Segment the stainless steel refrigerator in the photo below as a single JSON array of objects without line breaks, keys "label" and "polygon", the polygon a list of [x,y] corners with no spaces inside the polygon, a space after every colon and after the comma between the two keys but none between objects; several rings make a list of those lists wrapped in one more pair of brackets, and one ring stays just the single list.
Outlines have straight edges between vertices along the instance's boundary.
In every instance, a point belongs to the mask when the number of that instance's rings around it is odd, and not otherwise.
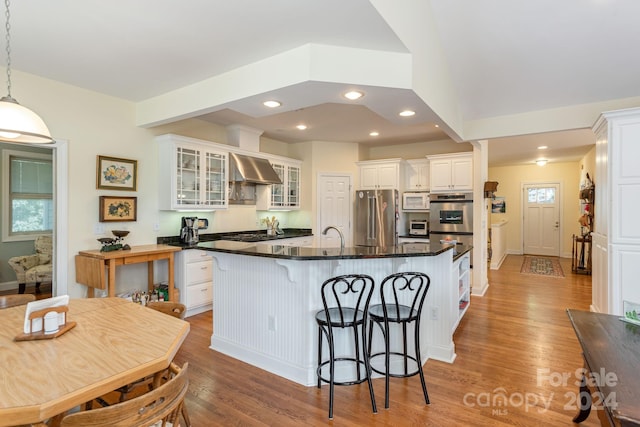
[{"label": "stainless steel refrigerator", "polygon": [[397,190],[357,190],[355,196],[355,225],[354,230],[356,246],[371,246],[376,247],[395,246],[397,243],[398,231],[398,220],[399,216],[398,207],[399,199]]}]

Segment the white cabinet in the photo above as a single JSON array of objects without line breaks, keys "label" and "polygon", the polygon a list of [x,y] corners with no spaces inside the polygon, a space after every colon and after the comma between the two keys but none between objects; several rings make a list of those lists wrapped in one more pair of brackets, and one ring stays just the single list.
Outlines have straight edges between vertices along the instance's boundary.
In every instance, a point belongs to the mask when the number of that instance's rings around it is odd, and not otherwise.
[{"label": "white cabinet", "polygon": [[406,178],[405,183],[406,190],[413,191],[428,191],[430,187],[430,175],[429,160],[425,158],[426,159],[412,159],[406,161],[405,170],[405,174]]},{"label": "white cabinet", "polygon": [[640,108],[603,113],[593,127],[596,138],[596,155],[594,219],[595,225],[592,237],[593,258],[592,267],[592,310],[615,315],[623,315],[623,301],[640,302],[640,289],[637,278],[640,274],[640,223],[637,218],[637,213],[640,209],[640,169],[637,164],[640,157]]},{"label": "white cabinet", "polygon": [[357,162],[359,170],[359,189],[401,189],[401,171],[402,159],[387,159],[385,160],[367,161]]},{"label": "white cabinet", "polygon": [[314,236],[303,236],[305,237],[301,237],[282,239],[281,241],[283,245],[287,246],[308,247],[312,247],[314,242]]},{"label": "white cabinet", "polygon": [[490,267],[493,271],[499,269],[502,263],[505,259],[507,255],[507,242],[506,225],[509,221],[504,219],[498,223],[491,224],[491,228],[489,230],[490,239],[489,240],[491,252],[490,259]]},{"label": "white cabinet", "polygon": [[606,236],[599,233],[593,233],[592,238],[592,304],[590,308],[593,312],[608,313],[610,305],[609,288],[609,272],[608,265],[609,261],[608,248],[608,244]]},{"label": "white cabinet", "polygon": [[469,191],[473,190],[473,162],[471,153],[458,153],[452,154],[428,156],[430,164],[430,193],[443,193],[455,191]]},{"label": "white cabinet", "polygon": [[312,247],[314,242],[314,236],[306,236],[302,237],[298,237],[278,239],[271,240],[258,242],[255,244],[258,246],[274,246],[278,245],[281,246],[304,247]]},{"label": "white cabinet", "polygon": [[428,243],[431,241],[427,238],[413,237],[398,237],[398,244],[409,243]]},{"label": "white cabinet", "polygon": [[301,162],[297,161],[286,162],[281,160],[268,159],[281,180],[283,184],[259,185],[256,189],[256,210],[295,210],[300,208],[300,190]]},{"label": "white cabinet", "polygon": [[212,309],[213,293],[213,259],[208,251],[197,249],[188,249],[176,253],[175,258],[176,269],[175,280],[175,284],[180,290],[180,302],[184,304],[187,308],[185,317],[201,313]]},{"label": "white cabinet", "polygon": [[159,145],[158,205],[160,210],[206,210],[223,209],[228,207],[227,185],[228,181],[228,153],[192,139],[175,135],[165,135],[155,138]]},{"label": "white cabinet", "polygon": [[452,277],[453,304],[451,312],[454,317],[452,319],[452,332],[454,332],[462,318],[468,309],[470,302],[470,282],[471,278],[470,263],[470,253],[468,252],[453,262],[451,279]]}]

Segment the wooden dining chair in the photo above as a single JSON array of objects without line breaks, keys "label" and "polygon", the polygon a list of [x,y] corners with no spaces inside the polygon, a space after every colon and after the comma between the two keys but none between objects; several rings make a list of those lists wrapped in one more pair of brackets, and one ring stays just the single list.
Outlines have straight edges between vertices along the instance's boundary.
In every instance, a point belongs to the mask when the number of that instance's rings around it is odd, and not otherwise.
[{"label": "wooden dining chair", "polygon": [[167,381],[158,387],[140,396],[127,401],[96,409],[83,411],[67,415],[62,419],[61,427],[75,427],[98,426],[123,427],[178,426],[179,416],[184,404],[184,400],[189,384],[187,373],[188,363],[184,363],[182,369],[173,363],[170,369],[171,374]]},{"label": "wooden dining chair", "polygon": [[[186,310],[186,306],[180,303],[164,301],[156,301],[147,303],[147,307],[181,319],[183,318]],[[141,386],[145,386],[151,390],[154,377],[152,374],[151,376],[144,377],[118,389],[116,391],[120,393],[119,401],[121,402],[127,400],[128,395]]]},{"label": "wooden dining chair", "polygon": [[[147,303],[147,307],[183,320],[186,310],[186,306],[180,303],[168,301],[156,301]],[[127,400],[129,394],[134,393],[137,388],[143,386],[151,390],[153,387],[154,376],[152,375],[140,379],[118,389],[115,391],[120,394],[119,401],[123,402]],[[191,425],[190,419],[186,408],[184,405],[181,410],[183,418],[186,424],[186,427],[190,427]]]},{"label": "wooden dining chair", "polygon": [[23,305],[36,300],[35,295],[31,294],[10,294],[8,295],[0,295],[0,309],[8,308],[15,306]]}]

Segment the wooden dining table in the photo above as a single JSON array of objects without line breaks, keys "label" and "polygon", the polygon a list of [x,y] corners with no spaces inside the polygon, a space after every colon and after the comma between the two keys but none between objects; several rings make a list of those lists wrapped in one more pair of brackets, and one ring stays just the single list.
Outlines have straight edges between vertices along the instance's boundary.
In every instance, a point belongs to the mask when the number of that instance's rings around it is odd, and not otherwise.
[{"label": "wooden dining table", "polygon": [[76,322],[76,326],[58,338],[32,341],[14,341],[15,337],[23,332],[26,305],[0,310],[0,409],[0,426],[11,426],[42,422],[143,377],[159,372],[168,367],[189,332],[189,323],[182,320],[120,298],[70,299],[67,320]]}]

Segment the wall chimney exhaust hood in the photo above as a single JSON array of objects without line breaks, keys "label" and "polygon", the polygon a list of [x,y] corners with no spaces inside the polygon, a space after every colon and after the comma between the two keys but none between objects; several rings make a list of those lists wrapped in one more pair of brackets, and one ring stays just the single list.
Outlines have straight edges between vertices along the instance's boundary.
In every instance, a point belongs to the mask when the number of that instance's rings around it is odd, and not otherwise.
[{"label": "wall chimney exhaust hood", "polygon": [[229,153],[230,166],[229,169],[229,182],[243,182],[259,184],[282,184],[281,180],[267,159],[250,156],[234,153]]}]

